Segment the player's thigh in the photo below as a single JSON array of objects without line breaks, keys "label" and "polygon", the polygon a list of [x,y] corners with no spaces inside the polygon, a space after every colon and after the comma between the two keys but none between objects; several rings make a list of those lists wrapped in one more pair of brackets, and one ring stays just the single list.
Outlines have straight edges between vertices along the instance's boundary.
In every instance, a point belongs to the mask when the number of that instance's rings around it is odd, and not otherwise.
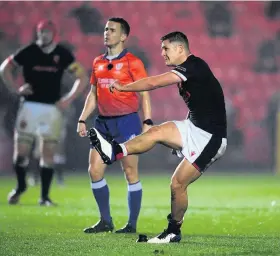
[{"label": "player's thigh", "polygon": [[177,167],[171,179],[171,186],[176,187],[180,187],[184,189],[190,184],[196,180],[201,176],[201,172],[198,171],[188,160],[184,158]]},{"label": "player's thigh", "polygon": [[32,103],[31,105],[29,102],[25,102],[21,104],[18,111],[16,120],[15,125],[15,129],[19,136],[30,135],[35,135],[37,126],[38,124],[38,119],[32,107]]},{"label": "player's thigh", "polygon": [[106,166],[102,160],[98,152],[93,148],[92,148],[89,153],[89,164],[88,171],[92,181],[97,181],[103,178],[105,172]]},{"label": "player's thigh", "polygon": [[14,159],[18,156],[30,157],[29,156],[30,154],[32,149],[34,138],[35,137],[31,134],[24,133],[20,133],[16,131],[14,137]]},{"label": "player's thigh", "polygon": [[48,138],[41,137],[40,136],[39,141],[41,156],[44,158],[53,158],[54,155],[57,149],[58,142],[57,140],[53,140]]},{"label": "player's thigh", "polygon": [[41,113],[41,114],[38,119],[39,121],[38,128],[37,128],[39,136],[43,138],[43,140],[55,141],[59,141],[61,137],[62,132],[63,116],[61,112],[55,105],[41,104],[42,105],[38,105],[38,109],[37,113]]},{"label": "player's thigh", "polygon": [[37,121],[35,116],[29,103],[24,102],[26,103],[21,104],[20,108],[19,108],[17,116],[15,125],[14,144],[14,155],[27,156],[29,156],[30,152],[31,152],[36,132],[36,129]]},{"label": "player's thigh", "polygon": [[121,161],[121,166],[125,174],[126,178],[128,182],[133,183],[137,182],[139,180],[138,173],[138,161],[139,157],[136,155],[131,155],[124,157]]},{"label": "player's thigh", "polygon": [[154,126],[141,136],[147,136],[151,138],[153,140],[155,140],[164,145],[171,148],[178,149],[182,148],[183,144],[182,142],[182,138],[180,132],[174,122],[170,121],[171,122],[166,122],[162,124]]},{"label": "player's thigh", "polygon": [[41,106],[42,113],[49,118],[42,120],[39,126],[39,129],[41,154],[46,157],[50,157],[54,155],[58,148],[58,144],[61,137],[63,118],[60,110],[53,106],[52,105],[48,106],[42,105],[44,106]]},{"label": "player's thigh", "polygon": [[32,155],[34,159],[39,159],[41,155],[41,151],[40,138],[39,136],[35,136],[34,139],[33,147],[32,152],[33,150]]}]

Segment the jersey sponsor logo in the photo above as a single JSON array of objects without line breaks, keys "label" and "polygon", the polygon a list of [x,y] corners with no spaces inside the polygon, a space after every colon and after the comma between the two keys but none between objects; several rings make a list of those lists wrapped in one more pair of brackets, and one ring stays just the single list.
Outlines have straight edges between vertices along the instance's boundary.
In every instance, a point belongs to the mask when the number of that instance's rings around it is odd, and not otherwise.
[{"label": "jersey sponsor logo", "polygon": [[115,80],[116,79],[108,78],[98,78],[98,84],[100,87],[101,88],[109,88],[109,87]]},{"label": "jersey sponsor logo", "polygon": [[55,55],[54,54],[53,59],[56,64],[58,64],[59,60],[60,60],[60,56],[59,55]]},{"label": "jersey sponsor logo", "polygon": [[104,66],[103,65],[99,65],[98,68],[98,70],[103,70]]},{"label": "jersey sponsor logo", "polygon": [[119,63],[117,64],[116,65],[116,70],[119,70],[117,71],[121,70],[122,66],[123,68],[123,63]]},{"label": "jersey sponsor logo", "polygon": [[34,65],[33,70],[39,71],[50,72],[57,72],[58,70],[59,69],[53,66],[35,66]]}]

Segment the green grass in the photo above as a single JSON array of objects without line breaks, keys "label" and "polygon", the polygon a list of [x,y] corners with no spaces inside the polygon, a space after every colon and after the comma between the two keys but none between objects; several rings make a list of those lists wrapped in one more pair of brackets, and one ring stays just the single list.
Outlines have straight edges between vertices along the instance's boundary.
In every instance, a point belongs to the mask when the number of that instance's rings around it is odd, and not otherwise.
[{"label": "green grass", "polygon": [[[37,203],[39,192],[39,187],[31,187],[22,198],[19,205],[11,206],[7,205],[6,196],[14,184],[14,179],[1,177],[0,184],[0,255],[73,255],[89,255],[93,256],[104,255],[227,255],[280,255],[280,178],[261,175],[225,176],[207,174],[191,186],[189,192],[189,211],[185,218],[183,229],[183,238],[180,244],[157,245],[143,244],[136,243],[137,235],[118,235],[113,233],[93,235],[82,233],[83,228],[95,223],[98,219],[98,212],[90,188],[89,180],[86,175],[66,178],[66,187],[62,188],[54,185],[51,195],[54,200],[59,203],[59,207],[53,208],[38,207]],[[170,212],[169,199],[169,176],[165,174],[152,175],[154,176],[142,175],[142,182],[144,189],[142,210],[138,226],[139,233],[144,233],[150,237],[156,235],[166,227],[166,215]],[[106,179],[110,186],[111,200],[111,210],[115,226],[118,228],[124,225],[127,219],[126,184],[122,176],[107,176]]]}]

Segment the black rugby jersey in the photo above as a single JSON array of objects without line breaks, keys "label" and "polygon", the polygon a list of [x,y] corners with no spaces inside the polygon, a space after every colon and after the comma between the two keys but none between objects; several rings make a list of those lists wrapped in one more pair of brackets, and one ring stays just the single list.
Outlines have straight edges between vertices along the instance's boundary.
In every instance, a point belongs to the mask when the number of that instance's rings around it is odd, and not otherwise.
[{"label": "black rugby jersey", "polygon": [[184,63],[175,67],[172,71],[180,77],[183,81],[178,84],[179,93],[182,97],[189,109],[189,115],[188,117],[194,125],[210,133],[219,137],[226,138],[227,134],[227,126],[225,104],[223,91],[219,82],[214,75],[205,61],[200,58],[193,55],[190,55]]},{"label": "black rugby jersey", "polygon": [[53,104],[61,98],[61,81],[63,73],[71,63],[73,63],[75,59],[71,52],[61,45],[59,43],[52,52],[48,53],[44,53],[40,47],[37,44],[33,43],[16,52],[13,56],[13,60],[18,64],[23,67],[23,75],[26,83],[28,83],[32,86],[33,93],[32,95],[24,96],[26,101],[38,102],[42,103]]}]

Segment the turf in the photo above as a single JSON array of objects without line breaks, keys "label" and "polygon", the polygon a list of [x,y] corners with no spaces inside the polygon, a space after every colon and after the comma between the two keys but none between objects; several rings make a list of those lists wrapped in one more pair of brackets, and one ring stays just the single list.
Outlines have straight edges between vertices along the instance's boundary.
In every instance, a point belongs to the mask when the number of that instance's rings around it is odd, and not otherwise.
[{"label": "turf", "polygon": [[[82,233],[83,228],[93,224],[98,220],[98,213],[92,196],[88,179],[86,175],[66,178],[66,185],[63,189],[55,185],[50,196],[60,205],[55,208],[37,206],[39,187],[31,187],[22,198],[19,205],[11,206],[7,205],[6,196],[14,184],[14,179],[1,177],[0,184],[0,255],[93,255],[188,255],[280,255],[280,177],[257,175],[230,176],[206,175],[191,186],[189,192],[189,211],[185,218],[183,229],[183,239],[180,244],[154,245],[143,243],[136,243],[137,235],[118,235],[113,233],[93,235]],[[141,176],[144,189],[142,210],[138,226],[138,232],[146,234],[151,237],[161,232],[166,225],[166,215],[170,212],[169,201],[169,176],[165,174]],[[124,225],[127,219],[126,184],[122,176],[107,176],[106,179],[110,186],[111,200],[111,208],[114,224],[118,228]]]}]

